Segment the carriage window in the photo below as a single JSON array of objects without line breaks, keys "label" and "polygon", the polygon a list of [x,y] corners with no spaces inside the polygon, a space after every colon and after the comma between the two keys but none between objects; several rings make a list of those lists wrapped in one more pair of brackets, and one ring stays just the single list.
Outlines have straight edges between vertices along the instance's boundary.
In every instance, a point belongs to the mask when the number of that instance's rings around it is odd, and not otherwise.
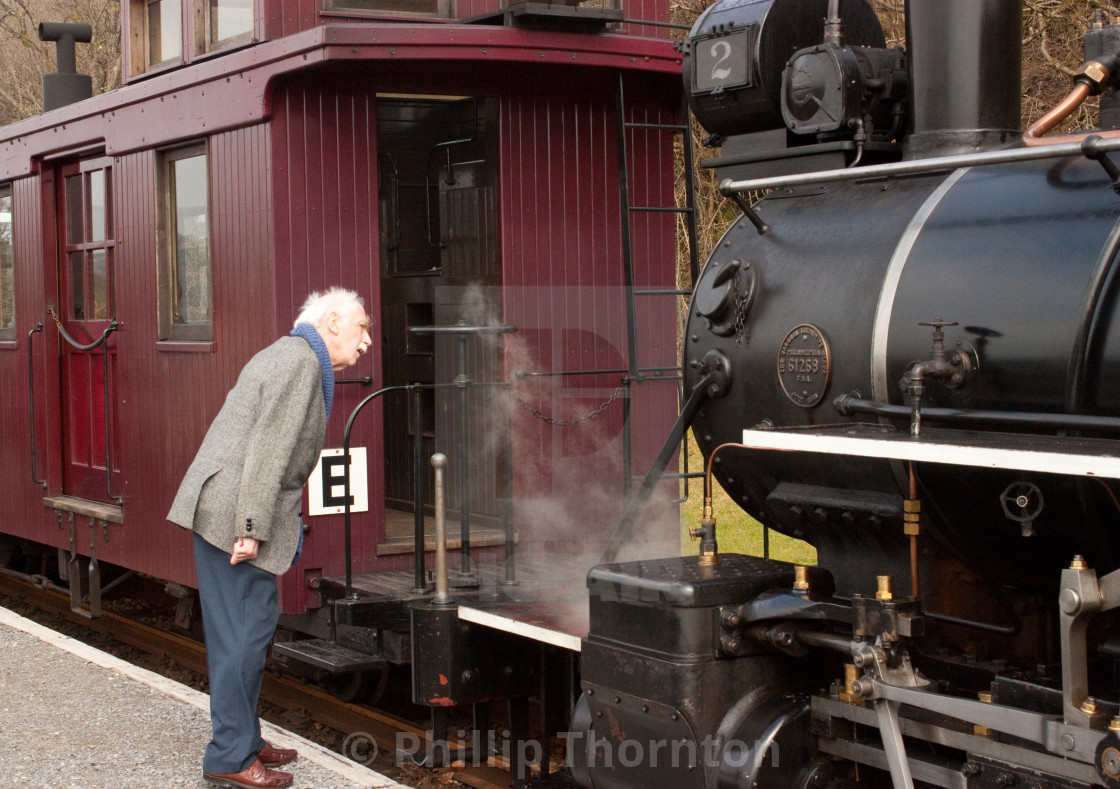
[{"label": "carriage window", "polygon": [[112,236],[110,167],[105,164],[107,159],[88,161],[70,169],[64,177],[63,195],[65,215],[64,253],[67,261],[65,278],[69,293],[68,321],[97,321],[108,320],[112,313],[110,286],[114,242]]},{"label": "carriage window", "polygon": [[227,47],[250,42],[253,34],[253,0],[194,0],[195,36],[195,55]]},{"label": "carriage window", "polygon": [[324,0],[324,10],[345,13],[355,12],[361,14],[424,16],[447,18],[453,17],[455,12],[454,0]]},{"label": "carriage window", "polygon": [[154,0],[147,5],[147,65],[150,67],[181,58],[182,52],[182,12],[180,0]]},{"label": "carriage window", "polygon": [[13,234],[13,206],[11,186],[0,186],[0,340],[15,340],[14,253]]},{"label": "carriage window", "polygon": [[159,184],[161,209],[160,224],[160,340],[208,341],[213,339],[212,323],[210,234],[207,156],[204,144],[166,151],[161,155]]}]

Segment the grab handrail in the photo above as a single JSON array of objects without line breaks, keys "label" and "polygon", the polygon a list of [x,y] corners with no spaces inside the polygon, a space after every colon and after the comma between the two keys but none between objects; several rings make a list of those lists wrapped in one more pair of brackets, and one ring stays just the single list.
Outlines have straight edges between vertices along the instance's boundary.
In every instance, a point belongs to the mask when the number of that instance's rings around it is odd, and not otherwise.
[{"label": "grab handrail", "polygon": [[36,472],[35,418],[34,405],[35,401],[34,388],[34,361],[32,343],[33,335],[37,332],[43,332],[43,322],[38,322],[35,327],[28,334],[28,373],[29,395],[29,418],[31,465],[31,476],[33,481],[45,490],[47,486],[46,480],[37,479]]},{"label": "grab handrail", "polygon": [[[103,365],[103,374],[102,383],[105,389],[103,394],[104,410],[106,487],[106,496],[121,505],[124,497],[112,493],[111,484],[112,467],[111,456],[111,437],[109,416],[110,412],[108,357],[109,357],[107,345],[102,353]],[[111,319],[108,325],[97,340],[87,344],[82,344],[77,341],[66,331],[59,317],[52,306],[46,310],[56,324],[60,335],[68,344],[78,351],[89,351],[94,350],[101,346],[106,345],[109,335],[120,328],[120,324],[116,318]]]}]

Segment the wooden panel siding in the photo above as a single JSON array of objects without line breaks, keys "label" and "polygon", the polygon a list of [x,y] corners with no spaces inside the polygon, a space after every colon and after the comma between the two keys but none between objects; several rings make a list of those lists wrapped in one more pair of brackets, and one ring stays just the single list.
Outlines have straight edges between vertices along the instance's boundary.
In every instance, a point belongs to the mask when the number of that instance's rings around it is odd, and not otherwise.
[{"label": "wooden panel siding", "polygon": [[156,152],[148,151],[117,158],[114,168],[114,205],[119,237],[116,277],[118,316],[124,327],[117,337],[117,392],[122,477],[127,545],[109,545],[100,554],[109,561],[136,564],[136,556],[142,556],[145,570],[162,578],[193,584],[193,555],[189,534],[163,520],[176,489],[208,428],[247,359],[274,339],[271,225],[269,177],[270,153],[267,126],[259,125],[216,135],[208,141],[214,343],[184,351],[181,344],[157,342],[156,282]]},{"label": "wooden panel siding", "polygon": [[[544,91],[520,93],[503,101],[502,191],[505,304],[507,322],[521,326],[517,341],[521,352],[510,360],[511,370],[576,371],[625,368],[627,355],[613,74],[587,79],[578,95],[548,95]],[[518,517],[523,542],[539,540],[579,542],[605,538],[604,531],[618,520],[623,484],[621,469],[622,400],[618,397],[595,418],[574,426],[552,426],[523,408],[516,412]],[[583,418],[613,398],[623,376],[608,374],[514,380],[522,403],[554,418],[568,420]],[[675,237],[671,222],[658,218],[635,227],[635,278],[640,287],[674,287]],[[675,389],[666,383],[635,386],[632,411],[635,470],[647,468],[658,448],[662,429],[650,430],[642,425],[662,425],[675,414]],[[640,183],[635,204],[672,204],[672,137],[652,131],[658,144],[632,146],[632,186]],[[666,367],[676,362],[672,303],[640,306],[641,364]],[[671,120],[672,110],[644,95],[629,102],[631,118]],[[671,175],[646,181],[647,174],[662,167]]]},{"label": "wooden panel siding", "polygon": [[[0,344],[0,397],[5,405],[6,418],[0,421],[0,445],[6,449],[0,456],[0,473],[7,482],[0,489],[0,507],[4,514],[5,531],[24,537],[35,537],[43,518],[42,489],[32,481],[30,432],[28,426],[29,403],[28,374],[28,334],[37,323],[49,321],[43,306],[43,280],[41,274],[42,245],[39,178],[32,177],[11,181],[14,219],[13,235],[16,312],[16,340]],[[36,407],[35,421],[37,460],[35,473],[40,480],[46,478],[53,453],[49,450],[46,428],[46,382],[47,368],[43,362],[48,341],[43,333],[36,333],[31,341],[35,364],[34,371]]]},{"label": "wooden panel siding", "polygon": [[[336,284],[359,291],[374,322],[370,331],[375,343],[359,363],[339,376],[345,378],[372,377],[372,385],[339,385],[328,427],[327,447],[341,447],[346,419],[362,398],[381,387],[381,354],[379,338],[378,214],[375,97],[363,86],[329,86],[315,78],[301,78],[277,87],[272,131],[275,220],[276,313],[294,317],[307,292]],[[375,545],[384,536],[384,516],[380,509],[384,494],[381,469],[381,404],[376,402],[365,409],[353,427],[351,446],[366,446],[370,468],[369,491],[372,512],[353,514],[352,547],[355,573],[407,566],[409,555],[377,559]],[[311,528],[300,565],[303,572],[341,575],[345,570],[343,516],[306,518]],[[284,610],[301,606],[308,589],[296,577],[286,579],[282,587]]]}]

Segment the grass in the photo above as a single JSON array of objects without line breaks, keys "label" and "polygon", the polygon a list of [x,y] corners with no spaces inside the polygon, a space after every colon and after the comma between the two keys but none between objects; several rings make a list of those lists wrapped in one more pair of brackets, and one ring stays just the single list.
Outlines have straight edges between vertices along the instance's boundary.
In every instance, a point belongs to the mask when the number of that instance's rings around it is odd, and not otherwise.
[{"label": "grass", "polygon": [[[732,502],[717,480],[713,480],[713,511],[715,516],[719,551],[723,553],[737,553],[758,556],[764,556],[764,529],[760,523]],[[692,479],[688,485],[688,501],[681,505],[681,543],[683,555],[696,555],[699,550],[699,542],[690,539],[689,527],[698,526],[702,515],[703,495],[703,479]],[[816,549],[810,544],[769,530],[769,555],[772,559],[809,565],[817,564]],[[705,462],[690,432],[688,438],[688,471],[703,471]],[[682,480],[682,497],[684,485]]]}]

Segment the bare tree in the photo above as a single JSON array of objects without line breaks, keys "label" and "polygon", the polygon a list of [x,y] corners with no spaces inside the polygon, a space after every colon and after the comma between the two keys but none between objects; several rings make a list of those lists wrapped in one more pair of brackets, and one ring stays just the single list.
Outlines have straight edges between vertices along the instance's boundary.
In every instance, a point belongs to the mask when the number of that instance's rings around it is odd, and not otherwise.
[{"label": "bare tree", "polygon": [[69,22],[90,24],[94,32],[91,44],[79,44],[77,51],[77,70],[91,75],[95,95],[120,86],[120,0],[0,0],[0,72],[6,76],[0,83],[0,125],[5,125],[42,113],[42,75],[56,71],[53,43],[39,41],[36,28],[40,22]]}]

